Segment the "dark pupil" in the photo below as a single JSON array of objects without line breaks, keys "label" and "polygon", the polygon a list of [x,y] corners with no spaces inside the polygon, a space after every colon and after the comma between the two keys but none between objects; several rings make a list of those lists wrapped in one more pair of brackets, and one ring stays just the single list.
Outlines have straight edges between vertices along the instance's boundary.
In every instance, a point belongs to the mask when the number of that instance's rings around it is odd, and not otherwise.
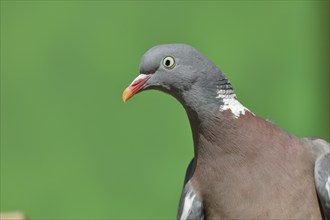
[{"label": "dark pupil", "polygon": [[165,63],[166,66],[169,66],[171,62],[169,61],[171,60],[166,60]]}]

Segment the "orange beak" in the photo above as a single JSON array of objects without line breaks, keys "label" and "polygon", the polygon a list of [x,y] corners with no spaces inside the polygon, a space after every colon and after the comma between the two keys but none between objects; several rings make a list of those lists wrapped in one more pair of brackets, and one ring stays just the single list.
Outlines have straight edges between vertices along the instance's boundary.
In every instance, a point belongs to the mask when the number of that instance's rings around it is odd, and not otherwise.
[{"label": "orange beak", "polygon": [[146,82],[150,79],[151,75],[149,74],[140,74],[139,76],[135,78],[131,84],[125,89],[122,95],[123,102],[125,102],[135,95],[137,92],[141,90]]}]

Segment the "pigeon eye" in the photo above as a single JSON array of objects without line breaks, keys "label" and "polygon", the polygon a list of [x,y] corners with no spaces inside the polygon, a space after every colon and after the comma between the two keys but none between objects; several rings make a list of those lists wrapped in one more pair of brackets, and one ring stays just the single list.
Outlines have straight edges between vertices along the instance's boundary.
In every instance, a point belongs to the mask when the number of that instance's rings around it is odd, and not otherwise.
[{"label": "pigeon eye", "polygon": [[167,58],[166,56],[163,60],[163,64],[165,68],[170,69],[174,67],[175,63],[175,61],[173,57],[169,56]]}]

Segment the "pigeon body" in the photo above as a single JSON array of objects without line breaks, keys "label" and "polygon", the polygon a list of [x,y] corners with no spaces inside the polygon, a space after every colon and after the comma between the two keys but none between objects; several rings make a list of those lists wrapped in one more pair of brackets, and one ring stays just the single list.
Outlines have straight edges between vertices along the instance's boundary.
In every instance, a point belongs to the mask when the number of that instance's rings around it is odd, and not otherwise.
[{"label": "pigeon body", "polygon": [[182,44],[158,45],[147,51],[141,60],[140,69],[140,74],[124,92],[123,96],[124,102],[135,94],[144,90],[153,89],[159,90],[174,96],[183,106],[187,113],[192,130],[194,146],[194,157],[187,169],[182,195],[180,200],[177,219],[236,219],[245,218],[249,219],[264,218],[276,219],[295,218],[307,218],[320,219],[321,217],[330,219],[330,148],[329,143],[319,139],[299,138],[280,129],[271,123],[256,116],[239,102],[229,81],[220,69],[199,52],[190,46]]}]

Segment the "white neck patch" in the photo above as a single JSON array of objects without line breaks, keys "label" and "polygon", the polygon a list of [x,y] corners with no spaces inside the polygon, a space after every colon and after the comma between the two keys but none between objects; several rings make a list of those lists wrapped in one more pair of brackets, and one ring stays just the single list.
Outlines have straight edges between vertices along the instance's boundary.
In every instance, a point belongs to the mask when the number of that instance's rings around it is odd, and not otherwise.
[{"label": "white neck patch", "polygon": [[245,107],[236,99],[236,95],[230,90],[223,90],[221,89],[217,91],[218,96],[215,98],[221,98],[224,104],[220,106],[220,111],[225,111],[229,109],[230,109],[236,119],[240,117],[241,115],[245,115],[246,110],[247,111],[250,112],[250,110]]}]

